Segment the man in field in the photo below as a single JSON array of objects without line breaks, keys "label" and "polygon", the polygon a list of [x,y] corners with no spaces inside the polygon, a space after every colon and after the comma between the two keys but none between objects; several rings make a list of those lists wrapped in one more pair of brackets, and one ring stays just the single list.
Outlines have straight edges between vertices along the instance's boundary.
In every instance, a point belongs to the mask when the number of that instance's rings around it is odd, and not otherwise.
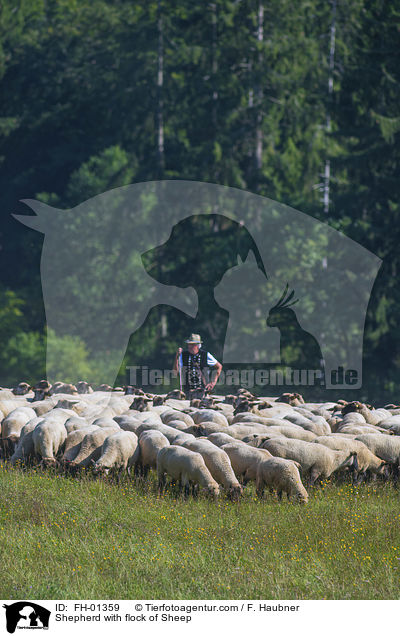
[{"label": "man in field", "polygon": [[[197,398],[202,398],[206,392],[211,392],[216,384],[222,369],[222,365],[208,352],[201,348],[202,341],[199,334],[192,334],[185,342],[188,349],[179,348],[176,354],[173,369],[174,373],[182,369],[182,385],[184,389],[188,386],[190,399]],[[210,368],[215,370],[210,381],[209,374]]]}]

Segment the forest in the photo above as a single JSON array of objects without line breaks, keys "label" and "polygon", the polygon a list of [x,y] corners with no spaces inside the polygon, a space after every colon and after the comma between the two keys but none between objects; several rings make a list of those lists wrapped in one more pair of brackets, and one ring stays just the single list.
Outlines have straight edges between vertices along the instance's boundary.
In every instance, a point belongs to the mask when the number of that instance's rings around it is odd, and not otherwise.
[{"label": "forest", "polygon": [[[0,384],[6,388],[22,381],[33,383],[48,375],[67,382],[77,377],[101,384],[115,352],[111,341],[94,346],[89,330],[86,337],[73,301],[75,279],[57,275],[58,305],[65,324],[80,326],[54,333],[47,322],[40,275],[44,234],[25,226],[12,216],[34,214],[22,200],[35,199],[60,210],[70,210],[97,195],[126,185],[160,181],[186,181],[227,186],[291,207],[341,233],[381,259],[368,303],[363,331],[363,387],[346,391],[346,397],[365,400],[372,404],[397,403],[400,378],[399,286],[400,190],[400,2],[380,0],[297,0],[218,0],[202,3],[166,0],[3,0],[0,9],[0,343]],[[247,234],[217,210],[207,217],[196,215],[174,227],[174,250],[165,246],[141,255],[148,273],[164,284],[196,289],[200,311],[194,316],[163,301],[151,308],[141,326],[130,337],[116,383],[127,383],[127,366],[142,365],[159,369],[171,368],[175,351],[190,333],[201,333],[207,349],[222,361],[228,314],[211,293],[226,272],[252,251],[260,268],[259,256]],[[80,275],[96,302],[96,315],[101,324],[104,302],[100,282],[113,279],[105,261]],[[97,236],[81,234],[81,249],[107,239],[108,225],[99,219]],[[323,259],[318,237],[309,237],[304,260]],[[62,237],[60,248],[73,263],[77,236]],[[125,298],[129,293],[129,267],[116,283],[116,291]],[[121,231],[126,251],[135,232],[127,223]],[[125,304],[115,302],[115,316],[126,328]],[[336,390],[320,389],[327,400],[342,397]],[[46,340],[53,339],[53,355],[46,361]],[[310,387],[302,393],[312,399],[318,392]],[[245,337],[252,337],[257,324],[252,322]],[[327,312],[328,297],[321,303],[320,312]],[[351,297],[350,289],[342,289],[342,298]],[[341,302],[332,309],[343,313]]]}]

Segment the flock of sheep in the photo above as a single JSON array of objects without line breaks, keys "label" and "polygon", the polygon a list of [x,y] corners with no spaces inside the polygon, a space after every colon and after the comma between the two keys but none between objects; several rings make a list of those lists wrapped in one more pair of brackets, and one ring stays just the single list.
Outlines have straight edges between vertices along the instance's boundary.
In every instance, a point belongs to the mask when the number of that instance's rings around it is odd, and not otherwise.
[{"label": "flock of sheep", "polygon": [[202,489],[215,498],[223,491],[234,500],[239,499],[246,484],[251,480],[255,482],[258,496],[262,498],[265,488],[303,503],[308,501],[307,487],[336,473],[350,473],[354,481],[380,476],[397,480],[400,460],[400,408],[393,404],[376,409],[358,402],[306,403],[299,394],[284,394],[279,398],[256,398],[242,388],[235,396],[216,396],[211,399],[187,401],[179,391],[163,396],[154,396],[132,387],[114,390],[104,385],[95,391],[84,381],[75,386],[57,382],[52,388],[45,380],[32,389],[25,382],[12,389],[0,389],[1,455],[3,462],[27,464],[38,462],[43,466],[58,466],[73,474],[90,467],[94,474],[121,473],[132,469],[144,479],[151,468],[157,471],[159,492],[164,490],[167,477],[184,489],[185,497]]}]

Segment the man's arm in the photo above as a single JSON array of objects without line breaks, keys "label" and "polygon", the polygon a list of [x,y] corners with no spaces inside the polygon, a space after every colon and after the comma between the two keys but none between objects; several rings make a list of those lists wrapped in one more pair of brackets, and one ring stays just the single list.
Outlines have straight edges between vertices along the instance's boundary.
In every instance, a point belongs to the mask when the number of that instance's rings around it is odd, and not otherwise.
[{"label": "man's arm", "polygon": [[178,371],[179,362],[179,358],[182,352],[182,348],[178,348],[178,350],[175,356],[173,367],[173,372],[177,373]]},{"label": "man's arm", "polygon": [[212,372],[213,380],[206,385],[205,389],[208,391],[212,391],[214,388],[217,382],[222,370],[222,364],[218,362],[212,367],[213,373]]}]

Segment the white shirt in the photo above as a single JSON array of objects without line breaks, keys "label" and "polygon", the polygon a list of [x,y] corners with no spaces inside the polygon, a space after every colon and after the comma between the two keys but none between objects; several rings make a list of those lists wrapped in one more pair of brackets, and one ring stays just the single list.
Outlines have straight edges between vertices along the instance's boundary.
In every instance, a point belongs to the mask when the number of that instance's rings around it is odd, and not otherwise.
[{"label": "white shirt", "polygon": [[[219,363],[218,362],[208,351],[207,353],[207,365],[211,367],[212,367]],[[180,354],[179,359],[179,366],[183,368],[182,354]]]}]

